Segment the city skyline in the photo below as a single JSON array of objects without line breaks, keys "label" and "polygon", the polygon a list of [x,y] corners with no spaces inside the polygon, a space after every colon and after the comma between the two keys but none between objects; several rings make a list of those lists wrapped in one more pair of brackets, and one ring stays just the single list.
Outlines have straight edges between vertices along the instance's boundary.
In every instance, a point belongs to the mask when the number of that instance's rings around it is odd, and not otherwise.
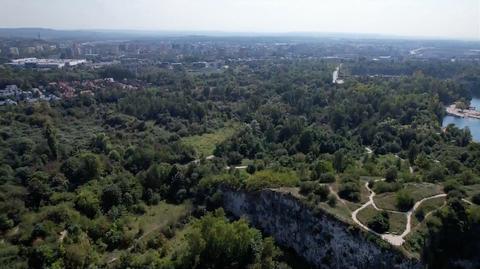
[{"label": "city skyline", "polygon": [[38,1],[28,0],[17,1],[11,0],[4,0],[0,12],[0,27],[12,28],[37,27],[68,30],[92,30],[96,29],[115,30],[164,31],[273,34],[278,33],[327,33],[374,34],[395,36],[480,40],[480,16],[479,1],[475,0],[454,1],[450,0],[426,0],[422,1],[406,0],[362,0],[319,1],[307,0],[263,0],[255,1],[251,0],[233,1],[205,0],[201,1],[173,0],[158,1],[142,0],[131,2],[124,0],[88,0],[80,2],[53,0]]}]

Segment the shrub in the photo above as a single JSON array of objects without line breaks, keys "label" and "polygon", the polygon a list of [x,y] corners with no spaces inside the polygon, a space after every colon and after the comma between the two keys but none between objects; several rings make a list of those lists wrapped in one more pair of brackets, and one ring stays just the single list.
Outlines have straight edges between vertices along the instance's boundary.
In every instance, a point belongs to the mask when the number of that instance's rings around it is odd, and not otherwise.
[{"label": "shrub", "polygon": [[99,176],[102,170],[102,164],[100,160],[96,155],[90,153],[86,153],[79,156],[69,158],[61,167],[61,170],[69,180],[72,184],[82,184],[86,182]]},{"label": "shrub", "polygon": [[320,175],[319,180],[320,182],[325,183],[331,183],[335,182],[335,177],[333,173],[324,173]]},{"label": "shrub", "polygon": [[379,212],[368,222],[367,226],[376,232],[380,233],[384,233],[388,231],[390,227],[389,222],[389,216],[387,212]]},{"label": "shrub", "polygon": [[480,193],[475,193],[477,194],[473,195],[472,200],[472,202],[478,205],[480,205]]},{"label": "shrub", "polygon": [[328,197],[328,202],[327,200],[328,205],[332,206],[330,207],[335,207],[337,203],[337,199],[335,195],[331,194],[329,194]]},{"label": "shrub", "polygon": [[246,183],[247,190],[258,190],[266,188],[291,187],[297,186],[300,180],[298,176],[295,171],[290,170],[280,171],[276,171],[269,169],[266,170],[258,171],[249,177]]},{"label": "shrub", "polygon": [[317,185],[314,190],[314,194],[317,195],[321,202],[322,201],[326,201],[328,196],[330,193],[328,186],[322,185],[317,184]]},{"label": "shrub", "polygon": [[246,169],[247,173],[251,174],[255,173],[256,169],[256,166],[253,164],[249,164]]},{"label": "shrub", "polygon": [[89,191],[83,191],[78,194],[76,199],[75,202],[75,208],[79,211],[87,216],[87,217],[92,218],[96,216],[100,209],[100,203],[98,199],[95,194]]},{"label": "shrub", "polygon": [[373,188],[374,192],[378,194],[388,192],[394,192],[398,191],[401,187],[402,186],[400,183],[394,182],[390,182],[378,181],[374,183],[373,184]]},{"label": "shrub", "polygon": [[387,169],[385,173],[385,178],[387,182],[392,182],[396,181],[397,177],[398,177],[398,173],[396,168],[395,167],[391,167]]},{"label": "shrub", "polygon": [[313,180],[319,180],[323,174],[327,173],[331,173],[334,171],[333,166],[331,162],[326,160],[321,160],[317,162],[316,162],[314,166],[312,167],[311,178]]},{"label": "shrub", "polygon": [[260,231],[250,228],[246,220],[242,219],[234,222],[229,222],[222,211],[217,211],[213,214],[209,213],[200,219],[194,222],[189,232],[185,237],[186,243],[184,248],[178,250],[180,268],[265,268],[273,268],[280,251],[275,247],[273,239],[267,238],[263,239]]},{"label": "shrub", "polygon": [[0,215],[0,231],[5,231],[13,227],[14,225],[13,220],[9,219],[5,214],[1,214],[3,215]]},{"label": "shrub", "polygon": [[444,192],[448,194],[449,193],[452,191],[455,191],[464,192],[462,188],[462,187],[458,181],[454,180],[447,180],[444,184]]},{"label": "shrub", "polygon": [[307,195],[313,192],[315,188],[316,183],[312,181],[305,181],[300,183],[300,193],[303,195]]},{"label": "shrub", "polygon": [[396,207],[403,211],[407,211],[411,209],[412,208],[414,204],[414,200],[409,193],[405,190],[401,190],[397,192],[396,197]]},{"label": "shrub", "polygon": [[351,201],[356,202],[360,200],[360,184],[359,179],[358,177],[354,177],[350,175],[347,175],[342,178],[342,181],[339,188],[339,192],[338,193],[341,198]]},{"label": "shrub", "polygon": [[228,154],[227,163],[230,165],[235,165],[240,164],[244,156],[237,152],[232,152]]}]

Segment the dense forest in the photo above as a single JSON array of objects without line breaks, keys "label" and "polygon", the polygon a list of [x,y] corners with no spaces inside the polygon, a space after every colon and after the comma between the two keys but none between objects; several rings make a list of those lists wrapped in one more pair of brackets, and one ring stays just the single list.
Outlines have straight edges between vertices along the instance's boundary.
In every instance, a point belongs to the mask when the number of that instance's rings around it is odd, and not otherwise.
[{"label": "dense forest", "polygon": [[[320,207],[341,217],[341,204],[328,186],[333,186],[340,198],[355,207],[365,198],[364,181],[386,200],[391,196],[393,209],[409,211],[418,198],[407,189],[416,184],[438,188],[447,195],[438,210],[415,212],[418,227],[401,248],[420,258],[432,268],[463,268],[455,262],[464,260],[478,262],[480,246],[480,145],[473,142],[469,129],[459,129],[452,125],[442,129],[445,106],[460,100],[467,100],[478,91],[478,67],[461,63],[425,64],[418,61],[404,64],[361,62],[345,64],[352,74],[343,85],[332,84],[330,79],[337,62],[304,59],[259,61],[235,65],[221,73],[201,74],[148,67],[135,74],[119,66],[93,70],[54,71],[38,72],[27,70],[0,69],[0,88],[13,83],[21,87],[39,87],[58,80],[75,81],[109,77],[141,81],[148,85],[135,90],[116,88],[99,89],[93,96],[82,96],[49,103],[44,102],[0,107],[0,261],[3,268],[296,268],[282,248],[243,219],[234,219],[221,209],[223,187],[253,191],[265,188],[295,187],[312,207]],[[393,228],[388,214],[377,214],[366,220],[373,230],[383,232]],[[400,75],[387,78],[366,76],[377,73]]]}]

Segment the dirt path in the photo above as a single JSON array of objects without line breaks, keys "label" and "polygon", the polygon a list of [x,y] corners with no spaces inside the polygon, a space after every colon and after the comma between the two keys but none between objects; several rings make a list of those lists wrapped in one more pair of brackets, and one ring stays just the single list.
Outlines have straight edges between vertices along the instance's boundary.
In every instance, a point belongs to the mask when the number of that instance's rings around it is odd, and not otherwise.
[{"label": "dirt path", "polygon": [[332,186],[330,185],[328,186],[330,193],[332,193],[335,197],[335,198],[348,208],[347,203],[341,198],[339,196],[337,192],[333,190]]},{"label": "dirt path", "polygon": [[[369,188],[368,183],[365,183],[365,187],[370,193],[369,200],[356,210],[352,212],[351,217],[354,222],[365,230],[380,237],[388,242],[393,245],[397,246],[401,246],[405,241],[405,237],[411,232],[411,228],[412,216],[416,209],[424,202],[428,200],[442,197],[446,197],[446,194],[439,194],[424,198],[416,202],[412,208],[407,212],[403,212],[391,210],[387,210],[381,209],[376,205],[374,199],[375,195],[376,195],[374,191]],[[403,214],[406,216],[407,220],[406,226],[404,232],[400,235],[396,235],[388,233],[382,234],[376,232],[371,229],[360,221],[359,221],[357,217],[358,213],[370,205],[374,207],[378,211],[384,211],[394,213]],[[341,201],[345,204],[345,203],[331,187],[329,187],[330,191]],[[383,181],[386,179],[381,179],[376,181]],[[425,218],[429,216],[431,212],[425,216]]]},{"label": "dirt path", "polygon": [[67,235],[68,233],[68,231],[66,230],[62,230],[64,231],[60,232],[60,236],[58,240],[60,241],[58,242],[63,242],[63,241]]},{"label": "dirt path", "polygon": [[[215,158],[215,156],[213,155],[208,155],[210,156],[206,156],[205,159],[206,160],[211,160]],[[196,164],[200,163],[201,159],[196,159],[192,161],[190,162]]]},{"label": "dirt path", "polygon": [[[205,156],[205,160],[211,160],[215,158],[215,156],[214,155],[210,155],[206,157]],[[236,166],[232,168],[236,169],[245,169],[248,167],[246,166]],[[191,163],[197,164],[200,163],[201,159],[195,159],[197,160],[193,160]],[[226,166],[225,169],[228,170],[232,167],[230,166]]]},{"label": "dirt path", "polygon": [[[245,169],[248,167],[246,166],[236,166],[232,168],[236,169]],[[227,166],[226,165],[225,169],[228,170],[233,167]]]}]

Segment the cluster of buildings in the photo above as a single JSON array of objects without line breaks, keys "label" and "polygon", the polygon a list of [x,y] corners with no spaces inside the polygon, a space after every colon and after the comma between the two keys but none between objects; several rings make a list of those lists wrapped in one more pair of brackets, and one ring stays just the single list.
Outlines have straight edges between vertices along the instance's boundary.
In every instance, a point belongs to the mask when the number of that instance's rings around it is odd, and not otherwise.
[{"label": "cluster of buildings", "polygon": [[60,69],[66,67],[70,67],[77,66],[88,62],[84,59],[49,59],[27,58],[23,58],[21,59],[17,59],[13,60],[9,63],[7,65],[18,68],[28,68],[51,69]]},{"label": "cluster of buildings", "polygon": [[58,96],[47,92],[38,88],[34,88],[27,90],[23,90],[15,85],[7,85],[4,89],[0,89],[0,106],[7,105],[16,105],[20,102],[24,102],[31,103],[40,101],[44,101],[48,102],[61,100]]},{"label": "cluster of buildings", "polygon": [[72,98],[78,96],[94,96],[96,91],[103,89],[115,89],[136,90],[144,86],[141,82],[137,82],[133,81],[128,83],[118,82],[111,78],[107,78],[101,79],[67,82],[62,81],[49,83],[48,85],[37,88],[33,88],[28,90],[23,90],[15,85],[7,85],[4,89],[0,89],[0,106],[9,105],[16,105],[21,102],[28,103],[43,101],[49,102]]}]

